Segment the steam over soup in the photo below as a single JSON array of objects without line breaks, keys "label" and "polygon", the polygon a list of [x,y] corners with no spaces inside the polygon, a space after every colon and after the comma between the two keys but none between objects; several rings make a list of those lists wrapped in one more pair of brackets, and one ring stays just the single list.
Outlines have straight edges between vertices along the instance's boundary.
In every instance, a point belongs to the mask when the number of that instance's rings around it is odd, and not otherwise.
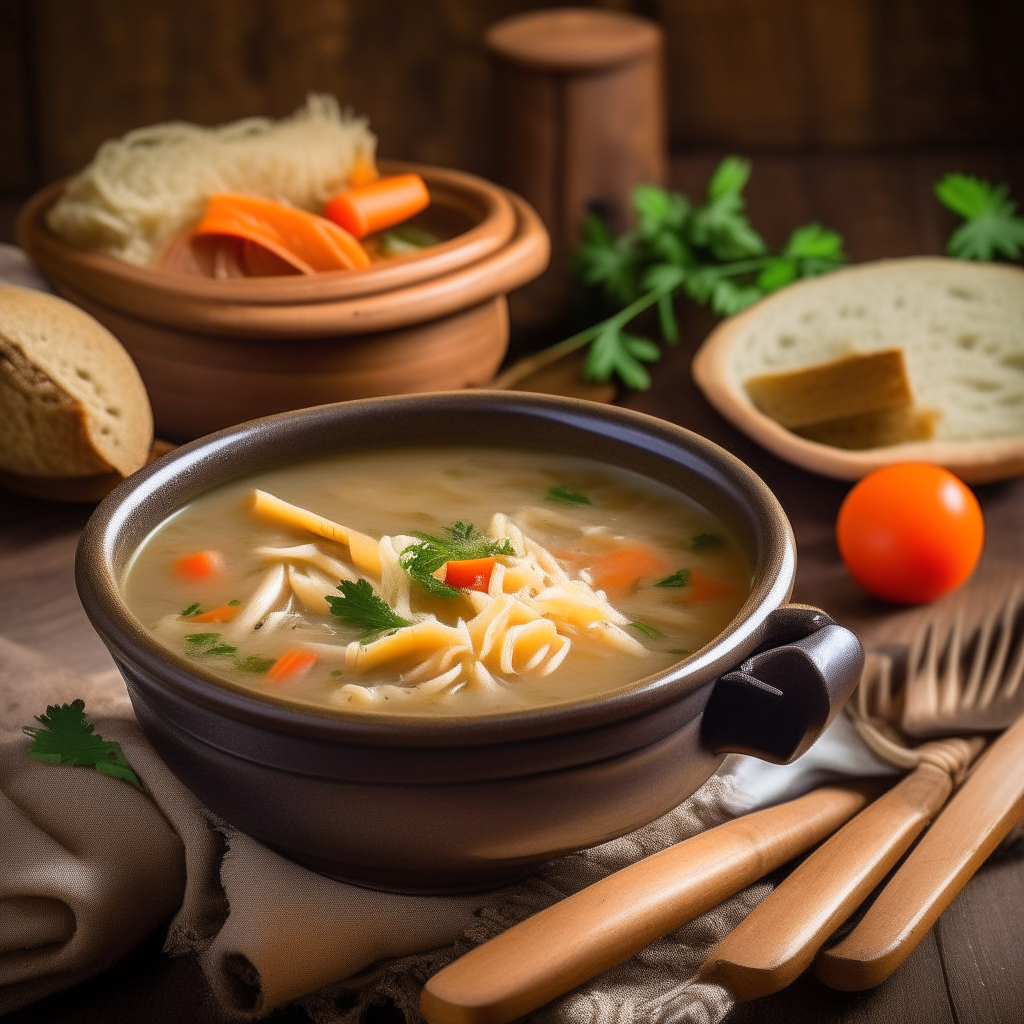
[{"label": "steam over soup", "polygon": [[231,683],[304,704],[424,715],[483,713],[554,704],[610,692],[679,661],[720,633],[747,596],[752,576],[736,542],[707,511],[678,493],[641,476],[580,458],[531,451],[473,448],[409,448],[327,458],[265,473],[213,490],[167,520],[150,537],[135,558],[124,585],[126,602],[167,646]]}]

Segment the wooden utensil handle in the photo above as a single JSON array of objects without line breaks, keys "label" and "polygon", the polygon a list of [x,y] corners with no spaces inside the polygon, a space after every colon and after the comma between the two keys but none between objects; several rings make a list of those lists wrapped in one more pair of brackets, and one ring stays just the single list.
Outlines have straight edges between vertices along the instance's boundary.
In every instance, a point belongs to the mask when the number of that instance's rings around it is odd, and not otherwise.
[{"label": "wooden utensil handle", "polygon": [[429,980],[421,998],[421,1011],[431,1024],[501,1024],[521,1016],[622,961],[660,937],[706,911],[821,840],[857,812],[879,788],[875,784],[822,788],[795,800],[738,818],[684,841],[613,874],[506,931],[461,957]]},{"label": "wooden utensil handle", "polygon": [[710,953],[701,972],[702,979],[718,982],[729,988],[740,1002],[782,990],[807,968],[826,939],[872,891],[947,800],[953,785],[948,773],[933,764],[923,764],[851,820],[799,866]]},{"label": "wooden utensil handle", "polygon": [[831,987],[849,991],[865,989],[883,982],[909,955],[951,901],[1024,813],[1024,716],[990,746],[971,775],[893,877],[858,926],[840,943],[819,955],[815,966],[819,978]]}]

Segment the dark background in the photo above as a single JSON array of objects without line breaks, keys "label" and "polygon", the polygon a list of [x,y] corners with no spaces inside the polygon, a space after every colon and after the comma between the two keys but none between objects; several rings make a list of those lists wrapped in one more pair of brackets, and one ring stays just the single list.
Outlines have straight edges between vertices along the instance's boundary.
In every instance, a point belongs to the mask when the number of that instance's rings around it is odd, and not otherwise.
[{"label": "dark background", "polygon": [[[329,91],[370,119],[383,155],[452,166],[495,177],[494,67],[479,43],[485,27],[502,17],[548,4],[500,0],[0,0],[0,238],[10,239],[14,210],[35,188],[80,169],[103,140],[141,125],[172,118],[214,124],[257,113],[279,116],[292,112],[309,90]],[[1016,185],[1024,143],[1024,89],[1021,75],[1024,3],[1014,0],[625,0],[598,5],[650,16],[665,28],[671,151],[678,157],[736,151],[763,157],[859,157],[938,153],[993,169]],[[871,191],[872,181],[843,181],[850,205]],[[878,200],[872,200],[859,215],[876,217]]]}]

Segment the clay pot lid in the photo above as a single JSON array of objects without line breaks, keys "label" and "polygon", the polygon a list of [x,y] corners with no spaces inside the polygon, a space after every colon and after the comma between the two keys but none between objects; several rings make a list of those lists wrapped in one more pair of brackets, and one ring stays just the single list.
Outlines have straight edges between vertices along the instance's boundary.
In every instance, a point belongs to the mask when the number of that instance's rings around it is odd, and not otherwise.
[{"label": "clay pot lid", "polygon": [[485,34],[485,44],[499,56],[515,62],[538,68],[565,70],[590,70],[622,64],[651,54],[661,46],[661,31],[655,24],[643,18],[616,11],[581,8],[557,8],[510,17],[492,26]]}]

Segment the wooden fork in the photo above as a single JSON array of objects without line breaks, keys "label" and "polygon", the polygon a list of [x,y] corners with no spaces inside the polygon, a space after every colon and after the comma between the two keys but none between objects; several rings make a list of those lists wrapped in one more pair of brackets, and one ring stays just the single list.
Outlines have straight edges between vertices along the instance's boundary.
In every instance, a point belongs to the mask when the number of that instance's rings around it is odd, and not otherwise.
[{"label": "wooden fork", "polygon": [[[1024,709],[1024,644],[1020,587],[969,629],[963,602],[953,611],[931,617],[911,642],[903,691],[894,687],[892,658],[880,653],[871,654],[849,710],[858,733],[877,754],[911,774],[853,819],[803,863],[708,956],[701,977],[725,984],[741,1001],[774,992],[790,983],[810,964],[825,941],[881,881],[941,808],[987,742],[980,733],[1003,727]],[[818,957],[818,976],[838,988],[863,988],[881,981],[909,952],[969,875],[953,887],[970,865],[971,874],[1013,824],[1016,805],[1013,782],[983,803],[982,817],[961,814],[955,819],[964,851],[950,859],[948,869],[904,880],[869,922],[867,917],[847,940]],[[967,731],[975,733],[912,746],[906,735],[931,736]],[[911,863],[928,863],[916,850],[896,878]],[[936,839],[920,844],[935,857]],[[933,881],[945,895],[931,892]]]},{"label": "wooden fork", "polygon": [[701,978],[725,985],[740,1002],[784,989],[810,965],[824,942],[875,888],[941,808],[985,743],[983,737],[940,739],[913,748],[892,724],[900,703],[892,685],[892,660],[884,654],[870,654],[850,710],[857,731],[878,755],[911,773],[862,811],[800,865],[711,952],[701,970]]}]

